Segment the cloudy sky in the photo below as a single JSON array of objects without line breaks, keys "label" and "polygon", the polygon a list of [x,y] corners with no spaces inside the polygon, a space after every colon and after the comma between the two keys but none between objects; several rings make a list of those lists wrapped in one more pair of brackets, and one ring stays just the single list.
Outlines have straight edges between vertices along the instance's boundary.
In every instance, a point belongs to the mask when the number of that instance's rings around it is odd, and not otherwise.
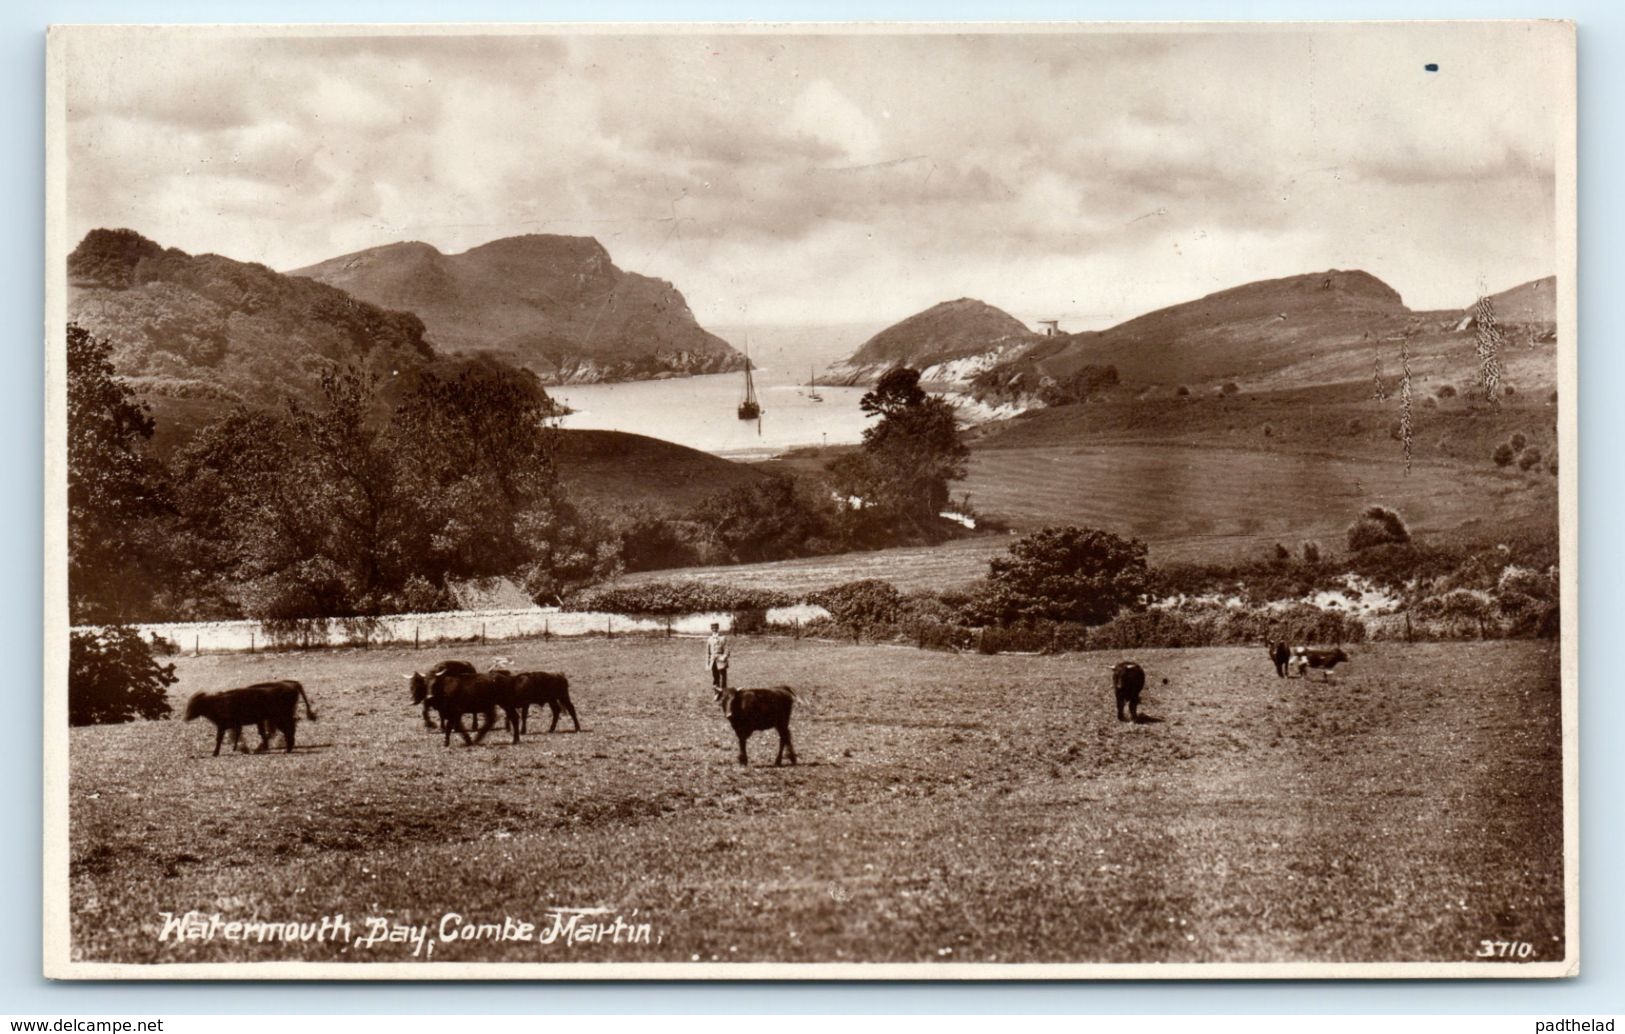
[{"label": "cloudy sky", "polygon": [[422,239],[449,253],[520,232],[592,235],[622,267],[673,281],[704,324],[890,322],[941,300],[974,296],[1028,320],[1059,316],[1067,330],[1095,327],[1250,280],[1334,268],[1363,268],[1393,285],[1413,308],[1446,308],[1555,271],[1556,170],[1573,75],[1556,25],[1432,25],[1065,33],[721,33],[266,37],[163,30],[90,29],[61,41],[67,112],[67,209],[72,240],[98,225],[131,227],[165,245],[291,268],[383,243]]}]

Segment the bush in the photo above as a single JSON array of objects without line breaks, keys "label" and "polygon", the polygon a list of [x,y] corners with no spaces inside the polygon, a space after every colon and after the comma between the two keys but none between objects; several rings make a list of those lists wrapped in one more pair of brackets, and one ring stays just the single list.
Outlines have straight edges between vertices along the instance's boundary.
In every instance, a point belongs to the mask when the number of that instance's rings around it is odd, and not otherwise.
[{"label": "bush", "polygon": [[1510,465],[1515,457],[1515,447],[1509,443],[1503,443],[1494,450],[1492,458],[1497,467],[1506,467]]},{"label": "bush", "polygon": [[696,582],[652,582],[639,585],[593,589],[575,594],[567,602],[567,609],[575,611],[597,611],[635,615],[662,615],[742,611],[787,606],[794,601],[789,595],[778,591]]},{"label": "bush", "polygon": [[1438,399],[1447,399],[1456,397],[1458,393],[1456,388],[1453,385],[1445,384],[1436,389],[1435,394]]},{"label": "bush", "polygon": [[1314,541],[1307,541],[1302,544],[1301,554],[1304,564],[1312,566],[1320,564],[1322,558],[1322,551],[1319,543]]},{"label": "bush", "polygon": [[165,690],[177,681],[173,664],[160,665],[153,659],[152,648],[132,626],[116,625],[71,633],[68,696],[70,726],[129,722],[137,718],[156,719],[167,717],[171,710]]},{"label": "bush", "polygon": [[1354,552],[1389,543],[1404,543],[1410,541],[1410,532],[1397,512],[1375,505],[1367,508],[1347,530],[1347,543],[1349,551]]},{"label": "bush", "polygon": [[1011,624],[1021,620],[1046,620],[1098,624],[1111,618],[1123,607],[1139,604],[1148,586],[1146,546],[1137,540],[1126,540],[1097,529],[1071,527],[1047,528],[1022,538],[1010,546],[1008,557],[993,558],[985,591],[972,604],[972,616],[979,623]]},{"label": "bush", "polygon": [[1519,458],[1519,466],[1521,470],[1528,471],[1540,464],[1542,457],[1539,449],[1531,447],[1525,450]]},{"label": "bush", "polygon": [[860,631],[895,624],[902,614],[903,594],[891,583],[876,579],[869,579],[844,584],[816,592],[807,597],[807,602],[824,607],[837,624]]},{"label": "bush", "polygon": [[1185,398],[1190,396],[1191,393],[1189,387],[1185,385],[1179,385],[1176,389],[1175,393],[1177,397]]},{"label": "bush", "polygon": [[1522,432],[1512,434],[1510,441],[1510,448],[1514,453],[1523,451],[1527,444],[1527,438]]},{"label": "bush", "polygon": [[1268,423],[1263,424],[1262,432],[1265,437],[1272,437],[1274,433],[1274,429],[1272,425]]},{"label": "bush", "polygon": [[1234,381],[1224,383],[1221,389],[1221,394],[1225,396],[1232,396],[1239,393],[1239,387]]}]

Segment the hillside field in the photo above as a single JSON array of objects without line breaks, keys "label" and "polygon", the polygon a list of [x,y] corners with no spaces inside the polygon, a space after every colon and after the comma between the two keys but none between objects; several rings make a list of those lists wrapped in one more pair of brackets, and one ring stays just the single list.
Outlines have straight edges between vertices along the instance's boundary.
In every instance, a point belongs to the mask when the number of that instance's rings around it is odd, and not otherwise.
[{"label": "hillside field", "polygon": [[[1563,959],[1561,728],[1556,644],[1513,642],[1362,646],[1330,682],[1277,679],[1261,649],[1147,650],[1137,656],[1150,674],[1142,725],[1117,722],[1109,695],[1111,655],[979,656],[765,638],[736,642],[736,684],[788,683],[804,692],[793,725],[800,766],[772,768],[773,734],[753,738],[749,768],[736,764],[733,739],[705,685],[699,640],[622,640],[518,644],[459,651],[483,668],[500,649],[519,667],[568,671],[584,731],[445,748],[410,705],[402,674],[441,656],[401,650],[180,657],[176,707],[191,693],[280,676],[303,680],[321,720],[301,723],[295,752],[211,757],[212,728],[169,720],[70,731],[70,889],[75,958],[102,961],[413,960],[407,944],[158,942],[162,913],[194,909],[229,919],[306,920],[344,912],[360,931],[367,916],[430,926],[434,961],[1253,961],[1471,961],[1485,938],[1526,945],[1529,960]],[[551,907],[603,907],[654,927],[650,944],[436,941],[444,913],[500,924],[505,915],[544,923]]]}]

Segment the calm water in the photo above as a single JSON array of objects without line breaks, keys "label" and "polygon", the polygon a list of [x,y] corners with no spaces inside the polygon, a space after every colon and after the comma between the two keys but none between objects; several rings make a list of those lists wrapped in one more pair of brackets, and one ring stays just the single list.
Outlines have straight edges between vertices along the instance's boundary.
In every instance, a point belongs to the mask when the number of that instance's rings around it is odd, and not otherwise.
[{"label": "calm water", "polygon": [[[650,436],[719,455],[737,458],[766,457],[799,446],[858,442],[867,423],[857,403],[866,389],[819,386],[821,404],[806,397],[811,366],[819,370],[856,350],[877,328],[847,326],[831,328],[751,328],[750,343],[757,393],[763,412],[759,421],[740,421],[735,412],[743,396],[743,373],[615,384],[571,385],[548,389],[550,394],[576,410],[561,422],[567,428],[618,430]],[[745,343],[743,331],[716,330],[738,348]]]}]

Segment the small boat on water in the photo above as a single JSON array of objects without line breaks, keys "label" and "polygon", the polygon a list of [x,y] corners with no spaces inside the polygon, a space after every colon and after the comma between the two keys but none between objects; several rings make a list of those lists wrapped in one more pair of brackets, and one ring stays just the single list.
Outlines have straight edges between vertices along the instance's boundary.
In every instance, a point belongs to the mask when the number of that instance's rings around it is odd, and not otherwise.
[{"label": "small boat on water", "polygon": [[823,396],[818,393],[816,382],[815,368],[810,367],[810,376],[809,391],[807,397],[814,402],[820,402],[824,401]]},{"label": "small boat on water", "polygon": [[761,415],[762,411],[756,396],[752,376],[752,367],[749,355],[747,338],[745,349],[745,398],[738,404],[737,413],[739,420],[757,420]]}]

